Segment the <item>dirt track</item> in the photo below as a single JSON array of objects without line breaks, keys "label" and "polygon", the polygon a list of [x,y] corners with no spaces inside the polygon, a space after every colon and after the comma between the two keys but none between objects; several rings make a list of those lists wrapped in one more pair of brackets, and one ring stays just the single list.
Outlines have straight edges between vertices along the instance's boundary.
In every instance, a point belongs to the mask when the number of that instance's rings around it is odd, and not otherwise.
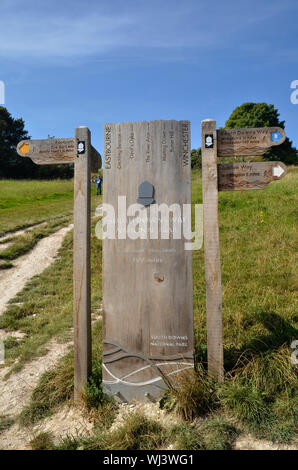
[{"label": "dirt track", "polygon": [[65,236],[73,227],[73,225],[66,226],[48,237],[43,239],[27,254],[17,259],[14,263],[14,267],[8,270],[2,270],[0,273],[0,290],[1,294],[0,303],[0,316],[5,311],[8,301],[14,297],[19,292],[23,289],[28,280],[34,276],[39,274],[51,264],[56,256]]}]

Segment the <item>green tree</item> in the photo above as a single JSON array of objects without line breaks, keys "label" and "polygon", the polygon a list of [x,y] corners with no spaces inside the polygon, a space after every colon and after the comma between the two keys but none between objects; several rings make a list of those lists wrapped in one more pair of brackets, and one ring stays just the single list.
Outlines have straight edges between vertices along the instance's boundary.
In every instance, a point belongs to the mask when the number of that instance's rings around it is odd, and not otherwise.
[{"label": "green tree", "polygon": [[[235,109],[225,124],[225,128],[229,129],[238,128],[272,127],[278,126],[284,129],[285,125],[285,121],[280,121],[278,110],[272,105],[265,103],[245,103]],[[284,143],[279,146],[271,147],[264,155],[264,159],[271,160],[277,160],[282,161],[287,164],[298,164],[297,157],[297,150],[292,143],[287,137]]]},{"label": "green tree", "polygon": [[191,168],[201,168],[202,166],[201,148],[197,148],[199,149],[192,149],[191,152]]},{"label": "green tree", "polygon": [[73,165],[36,165],[28,158],[24,158],[19,156],[16,151],[17,144],[22,140],[30,139],[28,133],[25,129],[25,125],[23,119],[14,119],[5,107],[0,106],[0,178],[27,179],[44,179],[65,178],[69,178],[73,177]]},{"label": "green tree", "polygon": [[21,174],[28,174],[33,167],[33,163],[30,161],[19,157],[16,151],[16,147],[19,141],[30,138],[27,131],[24,128],[24,121],[21,119],[14,119],[5,107],[0,106],[0,177],[3,178],[20,177]]}]

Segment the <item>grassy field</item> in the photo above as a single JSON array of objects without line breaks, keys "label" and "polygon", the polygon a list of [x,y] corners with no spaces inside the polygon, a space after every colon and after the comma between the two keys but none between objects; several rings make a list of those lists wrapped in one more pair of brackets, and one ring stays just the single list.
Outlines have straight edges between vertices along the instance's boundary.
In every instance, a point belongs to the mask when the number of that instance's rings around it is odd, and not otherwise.
[{"label": "grassy field", "polygon": [[[93,330],[94,346],[93,373],[86,391],[86,407],[96,421],[94,435],[87,439],[78,437],[54,444],[50,434],[38,435],[32,444],[34,448],[138,449],[160,448],[170,444],[179,449],[229,449],[239,434],[249,432],[256,436],[284,443],[292,442],[297,432],[297,367],[291,363],[291,341],[298,339],[297,322],[297,199],[298,169],[291,168],[283,180],[272,183],[265,189],[258,191],[222,192],[219,196],[219,212],[222,274],[224,350],[226,378],[224,384],[212,383],[206,374],[206,322],[203,250],[193,253],[195,337],[197,369],[193,377],[183,377],[178,388],[169,392],[160,403],[163,408],[182,417],[180,424],[168,428],[137,413],[131,413],[124,425],[111,432],[109,428],[114,419],[117,406],[106,398],[101,392],[101,319],[94,323]],[[66,237],[56,262],[40,276],[32,279],[0,319],[0,328],[22,331],[25,335],[21,342],[9,337],[6,342],[8,363],[18,370],[34,357],[44,353],[49,339],[54,337],[64,341],[72,324],[72,233]],[[0,210],[2,231],[18,228],[13,223],[13,211],[18,212],[23,226],[27,224],[26,213],[31,223],[41,222],[46,218],[67,217],[72,208],[72,182],[36,182],[35,197],[26,199],[26,183],[15,183],[15,193],[23,197],[24,211],[13,193],[13,183],[3,182],[9,189],[11,208],[2,207],[5,197],[0,190]],[[70,353],[59,362],[58,367],[44,375],[32,396],[31,403],[23,410],[21,421],[25,427],[54,412],[59,406],[72,398],[72,357]],[[101,299],[101,242],[94,236],[94,220],[92,234],[92,311],[96,313]],[[199,170],[193,172],[193,203],[201,203],[201,174]],[[60,196],[56,199],[50,198],[53,187]],[[35,200],[39,201],[38,214],[35,214]],[[100,201],[93,196],[93,205]],[[41,195],[39,200],[38,189],[40,184]]]},{"label": "grassy field", "polygon": [[73,205],[73,180],[35,181],[23,181],[1,180],[0,183],[0,235],[9,231],[13,231],[42,222],[46,221],[53,217],[58,217],[63,215],[72,213]]},{"label": "grassy field", "polygon": [[[25,336],[21,342],[12,337],[8,337],[5,343],[7,366],[16,361],[13,371],[20,370],[25,363],[46,352],[45,344],[54,337],[62,341],[70,338],[69,329],[72,325],[72,242],[73,236],[71,232],[65,239],[56,262],[39,276],[33,278],[16,298],[12,299],[12,304],[0,318],[0,327],[10,331],[20,330]],[[1,227],[14,231],[22,227],[43,223],[35,226],[29,231],[23,234],[6,238],[3,243],[12,242],[6,249],[0,252],[0,261],[11,261],[28,252],[38,241],[72,222],[73,206],[73,180],[59,180],[55,181],[0,181],[0,201]],[[101,254],[96,254],[97,248],[92,250],[92,268],[94,275],[92,282],[94,303],[96,306],[101,295],[101,284],[98,277],[96,282],[95,273],[100,272],[100,264]],[[92,185],[92,193],[91,206],[92,212],[101,201],[101,197],[97,197],[95,185]],[[17,207],[21,215],[22,206],[26,217],[14,222],[12,216]]]},{"label": "grassy field", "polygon": [[[73,214],[73,180],[33,181],[20,181],[2,180],[0,183],[0,269],[8,269],[12,267],[15,259],[31,250],[39,240],[53,233],[62,227],[71,223]],[[92,211],[100,201],[96,194],[95,185],[92,185]],[[29,227],[33,227],[25,233],[15,234],[14,232]],[[6,237],[1,241],[1,235],[11,232],[11,236]],[[10,243],[5,249],[1,250],[1,245]]]},{"label": "grassy field", "polygon": [[[7,232],[16,230],[66,215],[72,215],[73,211],[73,180],[30,181],[30,180],[17,181],[11,180],[0,180],[0,236]],[[92,186],[92,196],[93,207],[96,202],[95,189],[94,183]]]},{"label": "grassy field", "polygon": [[[283,180],[271,184],[266,189],[257,191],[223,192],[219,193],[219,215],[223,296],[223,314],[226,369],[230,369],[235,362],[235,358],[247,351],[256,350],[265,352],[273,347],[281,346],[284,342],[295,338],[294,332],[290,327],[297,319],[297,215],[298,211],[297,196],[298,170],[292,169]],[[198,345],[204,344],[206,335],[205,326],[204,267],[202,250],[194,253],[194,298],[197,340]],[[194,202],[201,203],[201,183],[199,175],[194,174],[193,195]]]}]

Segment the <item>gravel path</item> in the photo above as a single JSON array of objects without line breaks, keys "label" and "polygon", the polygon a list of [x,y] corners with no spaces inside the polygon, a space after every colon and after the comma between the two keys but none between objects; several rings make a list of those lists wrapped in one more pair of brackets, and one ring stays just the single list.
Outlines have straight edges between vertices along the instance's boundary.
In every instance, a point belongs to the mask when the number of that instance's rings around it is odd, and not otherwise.
[{"label": "gravel path", "polygon": [[[58,343],[53,339],[48,345],[48,353],[44,356],[40,357],[25,365],[20,372],[10,375],[8,379],[4,381],[4,377],[7,372],[6,368],[0,369],[0,387],[1,391],[0,398],[0,415],[10,416],[8,417],[16,418],[24,406],[29,403],[30,397],[33,390],[36,386],[42,374],[47,370],[54,367],[60,358],[66,354],[72,343],[70,342],[64,344]],[[38,426],[29,430],[25,428],[20,428],[18,424],[14,424],[13,426],[0,434],[0,449],[25,449]]]},{"label": "gravel path", "polygon": [[51,235],[43,239],[27,254],[14,261],[14,267],[8,270],[4,270],[0,271],[0,290],[1,294],[0,303],[0,316],[6,310],[8,301],[24,288],[25,284],[34,276],[42,273],[54,260],[66,234],[73,228],[72,224],[63,228]]},{"label": "gravel path", "polygon": [[[54,366],[57,362],[67,351],[72,342],[64,344],[58,343],[53,339],[48,345],[48,353],[44,356],[37,359],[29,363],[18,373],[13,374],[6,380],[3,379],[7,372],[7,368],[0,369],[0,415],[10,416],[14,418],[18,415],[24,406],[29,402],[31,394],[41,376],[45,371]],[[64,237],[73,227],[73,224],[61,229],[48,237],[43,239],[27,254],[15,260],[14,267],[9,270],[4,270],[0,272],[0,290],[1,294],[0,303],[0,315],[7,309],[7,303],[19,292],[23,289],[27,282],[34,276],[42,273],[54,260],[62,244]],[[30,441],[28,430],[19,428],[17,423],[9,429],[0,434],[0,449],[19,449],[26,448],[26,443]],[[10,332],[8,336],[21,337],[20,332]],[[0,339],[4,340],[7,335],[5,332],[0,330]]]}]

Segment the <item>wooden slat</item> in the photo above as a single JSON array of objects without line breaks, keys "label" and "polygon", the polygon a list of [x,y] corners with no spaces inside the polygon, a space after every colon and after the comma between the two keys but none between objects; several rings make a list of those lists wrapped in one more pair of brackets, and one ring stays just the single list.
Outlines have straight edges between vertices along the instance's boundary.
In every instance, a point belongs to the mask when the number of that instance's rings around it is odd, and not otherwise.
[{"label": "wooden slat", "polygon": [[[202,168],[203,190],[203,209],[204,231],[204,252],[205,266],[206,288],[207,331],[208,365],[209,374],[217,380],[223,380],[223,353],[222,330],[222,303],[221,280],[220,254],[219,239],[218,212],[218,192],[217,169],[217,148],[216,121],[209,119],[202,121]],[[206,143],[207,138],[208,148]]]},{"label": "wooden slat", "polygon": [[73,252],[74,274],[74,385],[75,401],[79,400],[91,370],[91,321],[90,298],[90,174],[90,155],[91,151],[90,144],[90,130],[86,127],[76,128],[76,140],[85,142],[85,153],[76,156],[75,160],[74,193],[74,245]]}]

